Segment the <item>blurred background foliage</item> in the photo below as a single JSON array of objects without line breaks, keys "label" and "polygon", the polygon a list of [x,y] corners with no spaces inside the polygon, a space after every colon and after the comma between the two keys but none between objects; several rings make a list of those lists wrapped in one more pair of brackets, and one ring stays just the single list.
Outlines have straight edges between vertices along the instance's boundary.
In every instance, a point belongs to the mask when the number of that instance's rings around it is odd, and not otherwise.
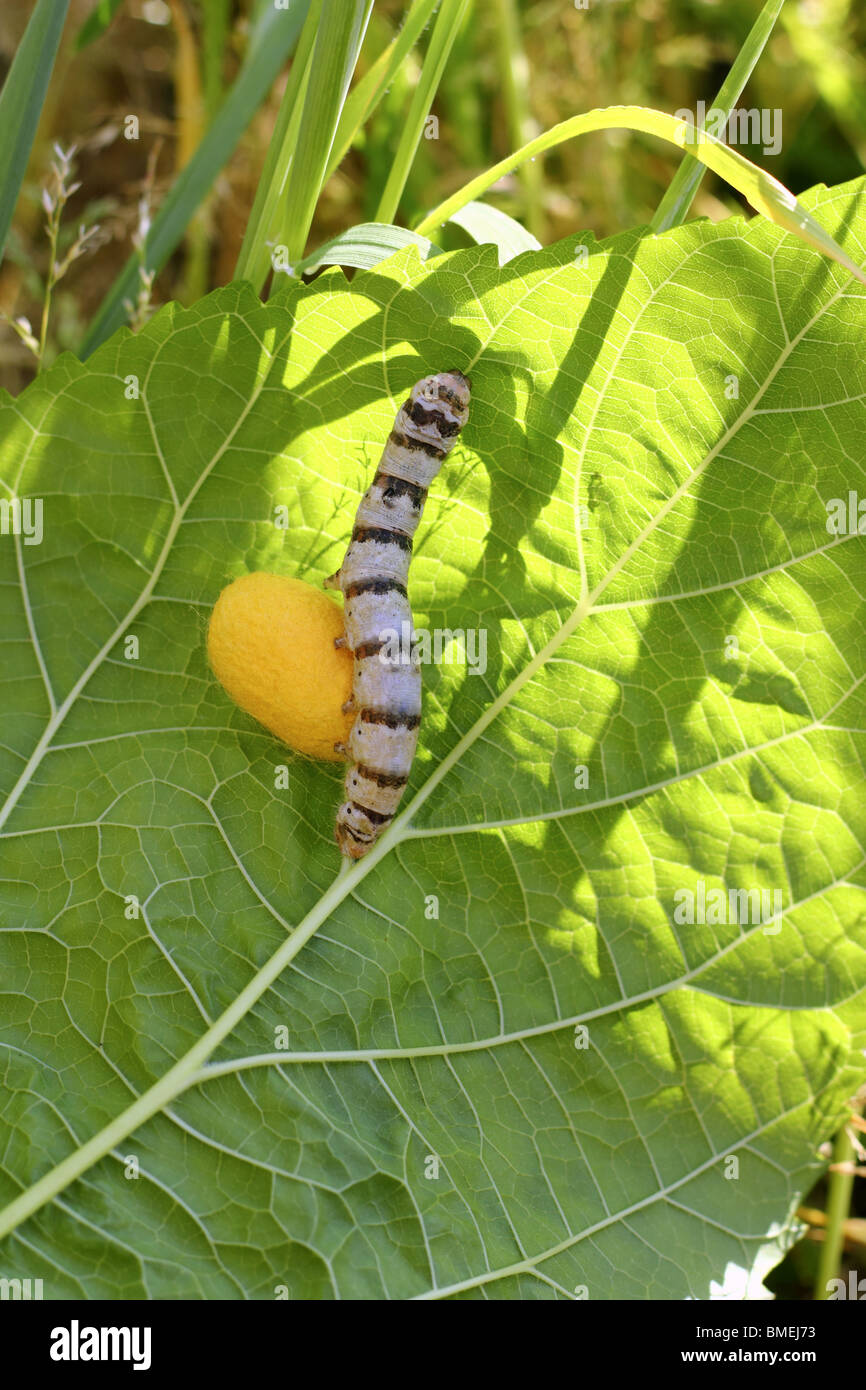
[{"label": "blurred background foliage", "polygon": [[[79,348],[97,310],[147,230],[147,223],[221,109],[269,0],[73,0],[0,273],[0,312],[38,322],[50,260],[42,197],[56,153],[74,146],[76,190],[70,194],[56,248],[60,257],[76,247],[81,227],[100,226],[54,290],[46,362],[59,351]],[[396,220],[407,227],[472,177],[542,131],[580,112],[615,104],[636,104],[673,112],[712,102],[761,8],[761,0],[469,0],[432,109],[435,121],[418,147]],[[782,111],[782,147],[772,156],[759,144],[739,148],[795,192],[857,178],[866,169],[866,0],[789,0],[737,107]],[[527,226],[544,244],[585,228],[600,238],[649,222],[681,159],[677,150],[642,136],[616,130],[571,141],[497,184],[485,198]],[[286,63],[152,288],[153,302],[190,302],[232,279],[289,71]],[[309,250],[346,228],[375,218],[421,69],[421,54],[414,50],[320,195],[309,238]],[[800,1212],[809,1232],[767,1281],[780,1299],[812,1298],[826,1221],[827,1179],[823,1177]],[[359,81],[401,26],[406,0],[376,0],[354,79]],[[860,1181],[843,1223],[840,1274],[863,1269],[866,1250],[866,1185]],[[7,323],[0,325],[0,382],[15,395],[33,378],[33,355]],[[4,0],[0,12],[0,81],[4,80],[34,7],[34,0]],[[691,213],[718,219],[745,209],[736,192],[707,174]],[[453,246],[463,234],[452,225],[436,239]],[[137,116],[138,139],[124,138],[124,123]]]},{"label": "blurred background foliage", "polygon": [[[55,291],[47,358],[77,344],[134,245],[143,193],[155,209],[206,130],[240,68],[258,0],[100,0],[108,25],[91,25],[92,41],[79,45],[96,0],[73,0],[0,277],[0,311],[37,320],[48,253],[40,198],[55,144],[77,147],[75,177],[82,183],[68,205],[61,243],[74,241],[78,225],[98,223],[101,230]],[[578,112],[612,104],[638,103],[671,112],[712,100],[760,9],[759,0],[470,0],[433,107],[439,132],[420,142],[396,220],[409,226],[441,199],[527,139]],[[781,149],[770,156],[758,145],[739,148],[796,192],[857,177],[866,167],[866,3],[862,0],[789,0],[738,106],[783,111]],[[487,199],[527,225],[544,244],[587,228],[600,238],[649,221],[680,160],[676,149],[624,131],[574,139],[496,186]],[[216,181],[211,194],[153,287],[154,302],[190,301],[231,280],[287,76],[286,64]],[[329,183],[318,202],[308,248],[375,215],[422,63],[415,49]],[[406,0],[376,0],[356,74],[357,82],[400,27]],[[33,8],[32,0],[5,0],[0,11],[0,78],[6,73]],[[0,330],[0,380],[14,393],[32,376],[32,358],[7,327]],[[701,186],[691,214],[719,218],[743,208],[738,196],[710,174]],[[123,138],[123,121],[131,113],[139,118],[139,139]],[[455,246],[463,234],[453,227],[440,240]]]}]

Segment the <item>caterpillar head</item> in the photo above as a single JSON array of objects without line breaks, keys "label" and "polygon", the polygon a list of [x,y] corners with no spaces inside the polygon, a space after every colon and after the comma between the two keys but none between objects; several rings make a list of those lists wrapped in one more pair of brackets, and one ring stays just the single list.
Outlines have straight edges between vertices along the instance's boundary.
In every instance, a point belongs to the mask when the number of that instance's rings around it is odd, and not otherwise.
[{"label": "caterpillar head", "polygon": [[470,379],[456,368],[420,379],[413,387],[405,407],[410,419],[420,430],[434,434],[445,441],[454,439],[467,422],[469,411],[471,384]]}]

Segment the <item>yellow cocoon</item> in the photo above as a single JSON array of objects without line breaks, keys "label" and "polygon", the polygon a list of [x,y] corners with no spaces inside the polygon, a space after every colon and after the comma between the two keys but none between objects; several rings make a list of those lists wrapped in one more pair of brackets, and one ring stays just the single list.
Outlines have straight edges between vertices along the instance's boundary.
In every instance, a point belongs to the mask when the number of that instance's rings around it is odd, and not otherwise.
[{"label": "yellow cocoon", "polygon": [[215,675],[230,697],[244,710],[296,751],[316,758],[340,761],[333,744],[347,739],[354,717],[341,712],[351,693],[353,664],[350,652],[334,647],[334,639],[344,634],[343,611],[321,591],[299,580],[260,571],[240,577],[222,591],[212,612],[207,639],[209,661]]}]

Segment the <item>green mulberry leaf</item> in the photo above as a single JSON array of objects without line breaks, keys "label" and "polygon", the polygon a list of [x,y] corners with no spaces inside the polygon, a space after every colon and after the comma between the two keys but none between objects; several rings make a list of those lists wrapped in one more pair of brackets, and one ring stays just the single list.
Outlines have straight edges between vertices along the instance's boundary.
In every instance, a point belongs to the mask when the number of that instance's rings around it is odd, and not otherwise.
[{"label": "green mulberry leaf", "polygon": [[[4,699],[0,980],[2,1270],[7,1277],[43,1277],[46,1297],[120,1298],[753,1297],[798,1230],[794,1212],[861,1077],[866,985],[863,544],[857,532],[866,428],[865,289],[769,223],[735,220],[599,242],[579,236],[499,265],[485,245],[421,262],[412,248],[347,281],[337,269],[261,304],[243,283],[218,290],[187,311],[169,305],[136,337],[122,329],[83,365],[67,355],[0,412],[4,530],[0,543]],[[400,819],[367,859],[342,875],[332,835],[341,771],[295,757],[230,703],[207,669],[204,631],[218,592],[236,575],[264,568],[318,583],[340,563],[358,501],[409,384],[454,365],[472,374],[472,418],[431,493],[409,579],[417,627],[468,633],[470,656],[426,665],[422,738]],[[864,260],[866,197],[861,182],[803,199],[858,264]]]}]

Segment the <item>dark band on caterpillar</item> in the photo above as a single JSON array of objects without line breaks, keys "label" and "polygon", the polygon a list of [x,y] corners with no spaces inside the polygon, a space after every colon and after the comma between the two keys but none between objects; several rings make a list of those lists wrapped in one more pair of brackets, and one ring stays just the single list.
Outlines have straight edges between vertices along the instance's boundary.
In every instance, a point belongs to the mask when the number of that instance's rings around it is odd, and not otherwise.
[{"label": "dark band on caterpillar", "polygon": [[368,853],[385,827],[391,823],[409,778],[421,721],[421,672],[416,662],[374,660],[386,645],[383,632],[414,631],[407,585],[413,542],[430,484],[468,417],[470,382],[459,370],[452,370],[419,380],[398,414],[371,485],[361,501],[341,569],[324,583],[344,592],[345,636],[337,641],[353,653],[353,692],[344,709],[354,711],[354,721],[346,743],[335,745],[352,763],[345,778],[345,798],[337,813],[336,838],[343,854],[355,860]]},{"label": "dark band on caterpillar", "polygon": [[428,490],[425,486],[379,470],[374,479],[374,485],[381,487],[383,491],[383,500],[391,504],[399,498],[404,496],[410,499],[414,507],[420,509],[426,499]]},{"label": "dark band on caterpillar", "polygon": [[364,660],[373,657],[378,656],[381,652],[388,644],[389,639],[385,638],[379,639],[372,639],[358,645],[354,650],[353,656],[357,660]]},{"label": "dark band on caterpillar", "polygon": [[374,824],[380,826],[393,819],[394,812],[383,813],[354,800],[350,803],[354,809],[361,812]]},{"label": "dark band on caterpillar", "polygon": [[393,729],[402,728],[409,730],[420,728],[420,713],[393,710],[364,708],[358,712],[358,721],[367,724],[381,724]]},{"label": "dark band on caterpillar", "polygon": [[396,544],[401,550],[411,551],[412,545],[412,536],[395,529],[367,526],[362,524],[354,526],[351,536],[352,543],[362,544],[372,542],[384,545]]},{"label": "dark band on caterpillar", "polygon": [[357,764],[354,770],[357,776],[367,781],[375,782],[380,787],[396,788],[405,786],[408,781],[408,774],[396,774],[378,770],[362,764]]},{"label": "dark band on caterpillar", "polygon": [[404,597],[408,597],[406,585],[397,579],[390,577],[358,580],[348,585],[344,591],[344,598],[348,600],[361,594],[368,593],[376,595],[383,595],[390,592],[398,592]]},{"label": "dark band on caterpillar", "polygon": [[395,426],[389,438],[389,443],[398,448],[420,453],[430,458],[442,460],[447,456],[447,449],[438,446],[427,440],[420,440],[406,435]]}]

